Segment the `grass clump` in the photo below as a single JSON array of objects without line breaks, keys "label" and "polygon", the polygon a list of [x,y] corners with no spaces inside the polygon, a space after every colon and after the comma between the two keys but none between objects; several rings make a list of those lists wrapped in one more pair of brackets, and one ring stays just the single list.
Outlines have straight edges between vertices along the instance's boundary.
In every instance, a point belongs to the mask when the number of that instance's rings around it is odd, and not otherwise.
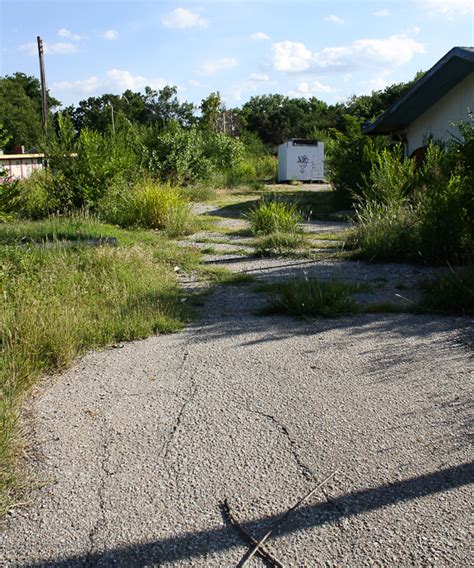
[{"label": "grass clump", "polygon": [[457,269],[452,269],[448,274],[435,277],[425,282],[421,285],[422,291],[422,297],[420,301],[421,308],[444,313],[450,313],[466,315],[474,315],[474,266],[470,266]]},{"label": "grass clump", "polygon": [[272,285],[266,290],[270,301],[264,313],[282,313],[292,315],[311,317],[316,316],[330,317],[358,312],[358,305],[350,294],[359,290],[358,286],[336,281],[326,281],[304,279],[295,281],[280,283]]},{"label": "grass clump", "polygon": [[100,212],[107,220],[125,227],[139,227],[162,230],[169,236],[173,237],[188,234],[193,230],[193,218],[189,203],[182,191],[168,183],[162,183],[148,179],[144,179],[131,187],[127,191],[111,192],[102,206]]},{"label": "grass clump", "polygon": [[273,233],[259,237],[256,246],[256,253],[262,256],[270,256],[274,255],[281,256],[288,256],[293,254],[300,249],[307,248],[308,243],[306,242],[303,234],[296,232],[291,233],[283,232],[273,232]]},{"label": "grass clump", "polygon": [[273,233],[296,233],[299,229],[299,224],[303,219],[297,210],[295,205],[271,199],[261,199],[256,206],[247,213],[246,217],[249,221],[252,232],[256,235],[270,235]]}]

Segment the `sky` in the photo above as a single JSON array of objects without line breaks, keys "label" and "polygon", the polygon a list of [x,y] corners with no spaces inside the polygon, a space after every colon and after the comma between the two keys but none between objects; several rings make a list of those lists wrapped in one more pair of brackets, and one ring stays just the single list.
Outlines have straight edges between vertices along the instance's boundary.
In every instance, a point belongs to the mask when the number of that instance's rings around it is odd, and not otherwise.
[{"label": "sky", "polygon": [[329,103],[343,101],[352,95],[366,94],[391,84],[412,79],[417,71],[430,69],[453,46],[474,46],[474,0],[377,0],[349,1],[311,0],[301,1],[259,0],[255,1],[201,0],[183,2],[127,0],[0,0],[0,72],[2,76],[19,72],[39,77],[36,36],[44,39],[47,84],[51,94],[66,106],[87,98],[107,93],[120,94],[127,89],[143,91],[146,84],[157,90],[167,84],[177,86],[180,99],[197,104],[211,92],[219,91],[228,107],[240,106],[256,95],[279,93],[292,97],[316,97]]}]

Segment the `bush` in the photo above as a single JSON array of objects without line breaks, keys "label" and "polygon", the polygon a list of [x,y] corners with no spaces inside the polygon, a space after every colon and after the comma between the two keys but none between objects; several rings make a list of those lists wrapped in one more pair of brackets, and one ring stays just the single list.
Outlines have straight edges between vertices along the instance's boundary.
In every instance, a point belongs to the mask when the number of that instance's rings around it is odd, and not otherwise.
[{"label": "bush", "polygon": [[403,155],[403,150],[401,146],[397,146],[393,148],[384,148],[380,151],[375,151],[373,155],[371,170],[368,176],[364,176],[364,184],[359,190],[361,200],[381,203],[386,204],[402,204],[414,189],[417,180],[416,171],[416,163],[414,159],[405,159]]},{"label": "bush", "polygon": [[444,147],[433,142],[429,145],[423,165],[416,173],[413,160],[402,159],[398,151],[390,152],[385,149],[375,155],[374,163],[366,182],[356,214],[357,223],[356,239],[360,254],[371,259],[412,260],[434,263],[447,262],[463,262],[474,254],[474,179],[471,153],[474,149],[473,126],[462,125],[461,130],[465,135],[465,144],[453,142]]},{"label": "bush", "polygon": [[296,233],[299,229],[299,224],[303,219],[295,205],[273,200],[261,199],[256,207],[253,208],[246,216],[250,224],[252,232],[257,235],[269,235],[273,233]]},{"label": "bush", "polygon": [[384,137],[374,137],[362,135],[360,121],[349,115],[345,115],[343,132],[331,128],[325,147],[326,153],[325,164],[326,174],[338,196],[339,205],[343,207],[351,205],[354,199],[354,194],[366,185],[366,181],[370,174],[376,151],[382,149],[388,145],[388,139]]},{"label": "bush", "polygon": [[48,172],[40,171],[35,171],[29,178],[18,180],[4,182],[0,184],[0,213],[5,214],[13,214],[14,217],[36,219],[43,218],[54,212],[58,207],[58,202],[54,197],[51,187],[52,183],[52,177]]},{"label": "bush", "polygon": [[189,202],[178,188],[168,183],[161,183],[148,179],[144,179],[130,187],[118,186],[115,193],[111,192],[107,199],[102,203],[101,216],[106,220],[128,228],[132,226],[162,230],[172,237],[186,234],[192,230],[193,220]]}]

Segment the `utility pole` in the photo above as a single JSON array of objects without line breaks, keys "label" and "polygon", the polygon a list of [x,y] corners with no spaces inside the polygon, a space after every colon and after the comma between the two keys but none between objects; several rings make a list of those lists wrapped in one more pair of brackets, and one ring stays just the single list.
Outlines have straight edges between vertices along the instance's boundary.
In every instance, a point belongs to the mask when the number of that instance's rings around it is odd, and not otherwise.
[{"label": "utility pole", "polygon": [[45,74],[44,59],[44,52],[43,41],[40,36],[37,36],[37,40],[39,57],[40,68],[41,86],[41,100],[42,118],[43,128],[46,130],[48,116],[47,99],[46,78]]}]

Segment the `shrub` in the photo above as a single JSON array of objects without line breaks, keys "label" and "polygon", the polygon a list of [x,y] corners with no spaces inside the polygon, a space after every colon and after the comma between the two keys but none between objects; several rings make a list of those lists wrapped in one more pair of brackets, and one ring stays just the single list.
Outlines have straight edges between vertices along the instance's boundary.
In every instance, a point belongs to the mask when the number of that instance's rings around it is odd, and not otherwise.
[{"label": "shrub", "polygon": [[367,176],[364,173],[364,185],[358,190],[362,200],[388,204],[402,204],[406,198],[412,191],[416,183],[416,163],[414,159],[405,159],[403,155],[403,150],[401,146],[397,146],[393,148],[384,148],[380,151],[375,151],[373,155],[372,164],[370,172]]},{"label": "shrub", "polygon": [[183,196],[183,192],[169,183],[161,183],[145,179],[129,188],[118,187],[116,193],[108,196],[107,201],[103,201],[101,215],[108,221],[127,227],[133,226],[163,230],[170,236],[178,236],[191,232],[193,218],[188,200]]},{"label": "shrub", "polygon": [[47,172],[41,171],[35,171],[29,178],[18,180],[4,182],[0,184],[0,212],[7,214],[12,214],[17,217],[36,219],[43,218],[54,212],[58,206],[58,202],[54,197],[51,189],[52,179],[51,175]]},{"label": "shrub", "polygon": [[375,152],[387,146],[389,140],[384,137],[373,137],[362,134],[360,121],[347,114],[344,118],[344,132],[331,129],[325,146],[326,152],[325,164],[326,174],[337,194],[340,207],[351,205],[354,199],[354,193],[358,192],[360,187],[364,187],[371,170]]},{"label": "shrub", "polygon": [[265,311],[272,313],[283,313],[291,315],[308,316],[320,316],[328,317],[357,312],[357,304],[351,296],[351,292],[355,291],[354,287],[348,284],[336,281],[327,282],[305,279],[274,285],[269,291],[269,306]]},{"label": "shrub", "polygon": [[205,142],[202,133],[195,127],[186,129],[175,123],[171,123],[164,131],[151,127],[144,132],[143,162],[148,172],[164,181],[169,181],[174,184],[186,185],[210,178],[214,168],[212,163],[205,153]]},{"label": "shrub", "polygon": [[298,231],[299,227],[299,223],[303,220],[295,205],[290,204],[270,199],[261,199],[256,207],[253,208],[246,216],[249,222],[253,233],[257,235],[269,235],[273,233],[294,233]]}]

